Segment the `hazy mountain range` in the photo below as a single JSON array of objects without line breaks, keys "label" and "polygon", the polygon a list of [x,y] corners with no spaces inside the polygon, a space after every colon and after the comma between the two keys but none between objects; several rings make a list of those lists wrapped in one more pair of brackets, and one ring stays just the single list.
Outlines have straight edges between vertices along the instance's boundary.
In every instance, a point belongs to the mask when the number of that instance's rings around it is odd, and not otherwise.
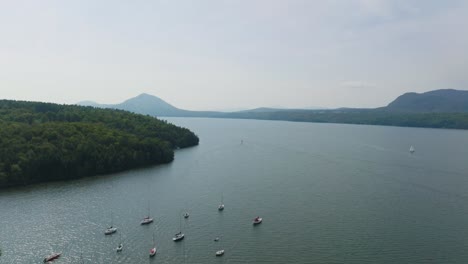
[{"label": "hazy mountain range", "polygon": [[417,93],[406,93],[400,96],[386,106],[373,109],[345,108],[331,109],[294,109],[272,108],[263,107],[254,109],[230,112],[210,111],[193,111],[181,109],[174,106],[155,96],[144,93],[118,104],[101,104],[91,101],[85,101],[77,103],[80,105],[104,108],[110,108],[119,109],[142,114],[156,116],[179,117],[225,117],[244,116],[253,113],[300,112],[335,112],[377,111],[394,112],[417,113],[441,113],[468,112],[468,91],[449,89],[441,89],[419,94]]},{"label": "hazy mountain range", "polygon": [[[102,108],[108,108],[119,109],[146,115],[173,117],[224,117],[232,113],[259,112],[293,111],[298,109],[263,107],[254,109],[228,112],[224,111],[195,111],[180,109],[166,102],[158,97],[144,93],[118,104],[101,104],[91,101],[83,101],[78,103],[78,105],[86,106],[90,106]],[[310,110],[326,109],[324,108],[317,107],[315,108],[306,108]]]}]

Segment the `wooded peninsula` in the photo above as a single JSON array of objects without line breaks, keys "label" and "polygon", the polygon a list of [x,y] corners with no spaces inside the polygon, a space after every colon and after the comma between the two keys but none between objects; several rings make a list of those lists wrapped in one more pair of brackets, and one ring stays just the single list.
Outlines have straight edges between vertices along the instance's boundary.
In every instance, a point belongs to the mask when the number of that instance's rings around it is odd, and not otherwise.
[{"label": "wooded peninsula", "polygon": [[70,105],[63,105],[47,103],[6,100],[0,100],[0,187],[23,185],[47,181],[72,179],[89,176],[112,173],[145,166],[167,163],[174,159],[174,149],[198,145],[199,139],[194,133],[187,129],[179,127],[154,117],[131,113],[127,111]]}]

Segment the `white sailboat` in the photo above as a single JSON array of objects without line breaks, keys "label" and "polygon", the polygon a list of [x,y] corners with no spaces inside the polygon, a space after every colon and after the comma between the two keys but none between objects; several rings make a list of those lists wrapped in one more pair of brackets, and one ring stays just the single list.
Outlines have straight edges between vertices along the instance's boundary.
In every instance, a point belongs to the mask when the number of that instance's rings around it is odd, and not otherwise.
[{"label": "white sailboat", "polygon": [[[222,240],[221,242],[217,243],[220,249],[215,252],[215,256],[218,257],[223,256],[225,251],[222,246],[224,243]],[[223,226],[223,222],[220,222],[220,229],[223,230],[224,230]],[[213,240],[216,242],[220,241],[219,240],[219,237],[217,237]]]},{"label": "white sailboat", "polygon": [[[189,218],[190,214],[189,214],[188,210],[186,210],[183,215],[183,216],[185,219]],[[187,203],[185,203],[185,208],[188,208]]]},{"label": "white sailboat", "polygon": [[119,244],[116,249],[117,252],[121,252],[123,250],[123,246],[120,232],[119,235]]},{"label": "white sailboat", "polygon": [[[224,255],[225,250],[224,249],[219,249],[215,254],[217,257],[220,256]],[[219,237],[217,237],[213,240],[216,242],[220,241],[219,240]],[[222,244],[224,243],[220,242],[220,247],[222,248]]]},{"label": "white sailboat", "polygon": [[110,235],[116,232],[117,230],[117,228],[113,226],[113,215],[111,212],[111,223],[110,227],[107,228],[104,233],[106,234],[104,235]]},{"label": "white sailboat", "polygon": [[220,211],[224,210],[223,195],[222,193],[221,202],[219,206],[218,207],[219,212]]},{"label": "white sailboat", "polygon": [[183,239],[184,239],[184,235],[181,230],[181,216],[179,216],[180,223],[179,232],[174,235],[173,240],[175,242],[179,241]]},{"label": "white sailboat", "polygon": [[157,251],[157,250],[154,239],[154,234],[153,232],[152,240],[153,244],[153,248],[150,249],[149,256],[152,257],[156,255]]},{"label": "white sailboat", "polygon": [[57,259],[61,256],[61,253],[54,253],[50,255],[45,257],[43,260],[44,263],[51,262]]},{"label": "white sailboat", "polygon": [[142,225],[146,225],[151,223],[153,222],[153,218],[150,217],[150,205],[148,201],[148,215],[145,217],[143,219],[140,224]]},{"label": "white sailboat", "polygon": [[414,153],[415,151],[415,149],[412,145],[409,150],[410,153]]}]

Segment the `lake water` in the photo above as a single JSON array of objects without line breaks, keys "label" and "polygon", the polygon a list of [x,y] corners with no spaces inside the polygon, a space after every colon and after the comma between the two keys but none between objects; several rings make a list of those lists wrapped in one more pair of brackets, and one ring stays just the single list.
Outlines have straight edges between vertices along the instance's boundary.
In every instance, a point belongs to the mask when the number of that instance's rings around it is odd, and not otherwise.
[{"label": "lake water", "polygon": [[[62,252],[63,256],[54,263],[81,263],[80,254],[87,263],[468,263],[468,131],[388,127],[245,120],[170,118],[170,122],[189,128],[200,137],[200,146],[177,151],[173,163],[117,174],[66,182],[58,182],[0,191],[0,263],[41,263],[44,256],[54,252]],[[148,200],[155,223],[141,227],[139,223],[148,211]],[[173,243],[172,236],[179,230],[180,222],[186,237],[181,243]],[[158,255],[151,260],[148,255],[154,233]],[[111,236],[104,236],[104,229],[113,222],[119,231]],[[264,218],[263,224],[254,227],[251,220],[258,215]],[[118,254],[114,250],[121,238],[124,244],[124,251]],[[215,252],[223,247],[227,251],[223,257],[215,257]],[[223,195],[225,210],[219,213],[217,207]],[[183,211],[188,211],[191,217],[179,221]],[[412,156],[408,151],[411,144],[417,150]],[[221,238],[219,242],[212,241],[216,236]]]}]

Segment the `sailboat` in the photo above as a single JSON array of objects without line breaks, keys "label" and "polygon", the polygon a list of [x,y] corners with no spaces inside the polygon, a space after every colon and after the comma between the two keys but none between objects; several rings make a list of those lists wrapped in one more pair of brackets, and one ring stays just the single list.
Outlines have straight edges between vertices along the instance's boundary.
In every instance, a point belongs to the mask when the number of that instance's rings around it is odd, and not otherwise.
[{"label": "sailboat", "polygon": [[54,260],[59,258],[61,255],[61,253],[54,253],[44,258],[43,261],[45,263],[50,262]]},{"label": "sailboat", "polygon": [[[222,247],[223,241],[221,241],[219,245],[220,245],[221,249],[219,249],[219,250],[215,252],[215,254],[217,257],[220,256],[224,255],[224,249]],[[220,241],[219,240],[219,237],[217,237],[213,240],[216,242]],[[221,225],[221,230],[223,230],[222,226]]]},{"label": "sailboat", "polygon": [[183,239],[184,239],[184,235],[181,230],[181,217],[179,217],[180,223],[179,232],[174,235],[173,240],[175,242],[179,241]]},{"label": "sailboat", "polygon": [[116,249],[117,252],[121,252],[123,250],[123,246],[121,236],[121,234],[119,234],[120,241],[119,244]]},{"label": "sailboat", "polygon": [[216,256],[220,256],[224,255],[224,249],[223,249],[221,250],[220,250],[216,252]]},{"label": "sailboat", "polygon": [[106,234],[104,235],[110,235],[116,232],[117,230],[117,229],[115,226],[114,228],[112,224],[113,220],[113,215],[111,212],[111,223],[110,227],[107,228],[104,233]]},{"label": "sailboat", "polygon": [[153,222],[153,218],[150,217],[150,206],[148,201],[148,215],[145,217],[144,218],[141,222],[141,225],[144,225],[149,224]]},{"label": "sailboat", "polygon": [[412,145],[409,150],[409,151],[411,154],[415,152],[415,149]]},{"label": "sailboat", "polygon": [[219,212],[220,211],[224,210],[223,195],[222,193],[221,202],[219,206],[218,207]]},{"label": "sailboat", "polygon": [[116,232],[117,230],[117,228],[112,226],[112,224],[110,227],[106,229],[104,233],[106,234],[104,235],[110,235]]},{"label": "sailboat", "polygon": [[152,257],[156,255],[157,251],[157,250],[154,240],[154,232],[152,238],[153,244],[153,248],[150,249],[149,256]]}]

